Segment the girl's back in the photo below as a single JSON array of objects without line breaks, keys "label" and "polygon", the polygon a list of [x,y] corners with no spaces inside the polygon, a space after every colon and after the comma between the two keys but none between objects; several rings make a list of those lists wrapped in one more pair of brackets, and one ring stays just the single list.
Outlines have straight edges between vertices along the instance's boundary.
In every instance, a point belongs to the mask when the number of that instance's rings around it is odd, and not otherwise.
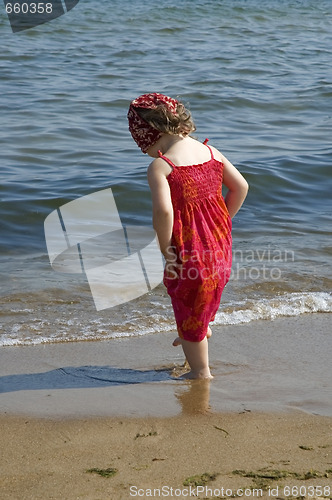
[{"label": "girl's back", "polygon": [[177,166],[196,165],[201,164],[207,162],[211,159],[211,155],[209,149],[205,145],[194,139],[190,137],[186,137],[186,138],[172,146],[167,153],[167,158],[173,163]]},{"label": "girl's back", "polygon": [[[203,145],[192,139],[184,139],[171,154],[163,155],[159,150],[159,157],[165,161],[169,168],[167,179],[170,188],[170,192],[174,209],[182,211],[184,214],[189,211],[187,205],[192,205],[190,211],[199,211],[201,216],[204,217],[204,210],[201,205],[208,199],[215,202],[216,206],[222,211],[223,218],[228,218],[228,212],[223,200],[222,195],[223,163],[215,158],[212,149],[206,145],[207,139]],[[180,162],[186,158],[188,162],[182,163]],[[208,212],[210,205],[205,208]],[[192,162],[188,163],[191,157]]]}]

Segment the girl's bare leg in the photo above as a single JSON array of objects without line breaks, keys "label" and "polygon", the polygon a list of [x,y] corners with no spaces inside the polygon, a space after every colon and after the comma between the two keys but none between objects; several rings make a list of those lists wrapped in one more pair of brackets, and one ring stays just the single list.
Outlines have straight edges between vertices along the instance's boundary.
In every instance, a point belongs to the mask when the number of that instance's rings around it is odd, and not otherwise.
[{"label": "girl's bare leg", "polygon": [[[174,346],[178,346],[182,344],[182,339],[179,337],[178,337],[173,341],[172,345]],[[206,337],[208,340],[211,337],[212,333],[211,329],[212,328],[208,327]]]},{"label": "girl's bare leg", "polygon": [[209,379],[213,378],[210,372],[209,364],[208,349],[208,342],[206,337],[200,342],[192,342],[181,339],[181,344],[185,355],[191,369],[192,370],[181,378],[198,379]]}]

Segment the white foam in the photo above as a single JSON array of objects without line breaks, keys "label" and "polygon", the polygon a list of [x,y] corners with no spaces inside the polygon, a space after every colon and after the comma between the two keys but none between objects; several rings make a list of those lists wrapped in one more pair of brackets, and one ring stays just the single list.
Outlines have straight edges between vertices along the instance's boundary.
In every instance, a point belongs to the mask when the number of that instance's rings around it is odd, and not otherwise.
[{"label": "white foam", "polygon": [[[29,323],[14,323],[4,334],[0,335],[0,346],[29,345],[35,345],[47,343],[69,342],[93,340],[108,340],[114,338],[124,338],[177,330],[171,308],[159,307],[154,303],[156,309],[154,313],[147,314],[146,310],[135,309],[127,313],[116,321],[104,318],[92,319],[76,316],[65,320],[60,316],[48,321],[37,318],[30,318]],[[308,292],[283,294],[272,298],[232,302],[228,305],[222,304],[214,322],[215,325],[235,325],[260,320],[272,320],[279,317],[297,316],[303,314],[332,312],[332,294],[325,292]]]},{"label": "white foam", "polygon": [[[234,325],[263,319],[268,320],[272,320],[278,317],[285,317],[296,316],[307,313],[332,312],[332,295],[325,292],[310,292],[306,293],[295,293],[282,295],[271,299],[261,299],[255,302],[248,302],[244,308],[237,309],[235,305],[233,312],[218,312],[215,319],[214,324],[219,325]],[[242,301],[241,306],[244,306]]]}]

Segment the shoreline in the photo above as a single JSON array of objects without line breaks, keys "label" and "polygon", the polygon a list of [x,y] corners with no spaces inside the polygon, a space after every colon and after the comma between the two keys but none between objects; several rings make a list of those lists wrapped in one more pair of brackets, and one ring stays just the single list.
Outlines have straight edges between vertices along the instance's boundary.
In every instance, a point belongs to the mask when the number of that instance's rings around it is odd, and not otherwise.
[{"label": "shoreline", "polygon": [[300,410],[306,413],[332,416],[330,364],[328,345],[331,341],[330,330],[330,315],[320,313],[291,318],[279,318],[273,321],[262,321],[241,325],[213,328],[213,334],[209,342],[210,364],[214,378],[211,382],[195,383],[174,378],[181,370],[184,359],[181,347],[173,347],[171,344],[176,334],[171,332],[105,341],[47,344],[35,346],[20,346],[6,347],[0,350],[0,414],[55,418],[114,417],[174,417],[181,414],[192,414],[198,408],[203,412],[210,408],[212,412],[236,412],[246,410],[269,412]]}]

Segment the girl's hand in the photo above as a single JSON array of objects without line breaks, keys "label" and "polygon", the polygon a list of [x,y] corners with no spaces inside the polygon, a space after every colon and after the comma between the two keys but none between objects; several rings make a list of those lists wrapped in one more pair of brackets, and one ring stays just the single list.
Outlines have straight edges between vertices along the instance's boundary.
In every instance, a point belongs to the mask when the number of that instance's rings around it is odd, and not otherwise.
[{"label": "girl's hand", "polygon": [[171,279],[177,279],[179,276],[181,272],[182,265],[177,263],[166,261],[165,269],[166,271],[167,277]]},{"label": "girl's hand", "polygon": [[177,255],[174,248],[175,247],[169,246],[164,253],[165,260],[166,262],[165,269],[168,277],[174,279],[178,277],[180,273],[182,265],[177,262]]}]

